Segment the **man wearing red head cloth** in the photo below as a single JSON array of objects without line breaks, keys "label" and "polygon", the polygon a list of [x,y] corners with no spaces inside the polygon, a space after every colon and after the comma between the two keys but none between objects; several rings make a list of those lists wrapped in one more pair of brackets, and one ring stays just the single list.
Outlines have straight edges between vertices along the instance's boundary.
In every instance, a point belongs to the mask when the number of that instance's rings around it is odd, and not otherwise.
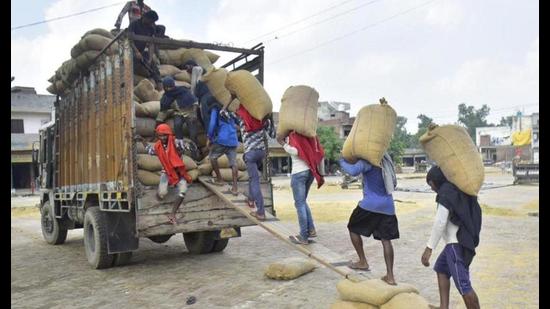
[{"label": "man wearing red head cloth", "polygon": [[157,125],[156,132],[158,140],[153,146],[149,145],[141,138],[141,141],[150,155],[157,155],[163,167],[161,174],[158,192],[159,199],[163,199],[168,190],[168,186],[172,187],[177,186],[179,193],[178,199],[174,203],[172,212],[168,217],[171,223],[176,224],[176,213],[184,200],[187,189],[187,184],[192,182],[192,179],[186,170],[185,165],[181,158],[182,151],[184,150],[176,147],[175,138],[171,128],[166,124]]}]

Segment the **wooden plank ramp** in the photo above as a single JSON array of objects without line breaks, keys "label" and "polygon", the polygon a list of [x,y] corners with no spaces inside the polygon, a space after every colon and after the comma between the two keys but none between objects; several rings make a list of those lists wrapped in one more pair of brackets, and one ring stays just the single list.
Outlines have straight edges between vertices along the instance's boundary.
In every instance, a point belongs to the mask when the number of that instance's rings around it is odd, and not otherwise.
[{"label": "wooden plank ramp", "polygon": [[246,205],[246,197],[240,191],[237,197],[229,193],[230,185],[218,186],[213,184],[208,181],[210,177],[200,176],[199,180],[204,186],[210,190],[220,198],[228,205],[234,208],[240,212],[253,222],[264,229],[277,238],[293,248],[331,270],[346,278],[356,282],[371,278],[364,272],[357,272],[347,267],[348,261],[338,254],[332,251],[318,242],[314,242],[307,245],[293,244],[288,237],[294,234],[281,224],[277,218],[266,211],[266,221],[259,221],[249,213],[253,210]]}]

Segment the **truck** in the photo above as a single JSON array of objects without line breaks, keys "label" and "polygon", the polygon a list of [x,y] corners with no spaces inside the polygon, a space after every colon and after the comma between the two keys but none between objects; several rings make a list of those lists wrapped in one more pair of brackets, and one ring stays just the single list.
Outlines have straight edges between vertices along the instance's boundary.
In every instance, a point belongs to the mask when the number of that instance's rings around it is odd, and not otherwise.
[{"label": "truck", "polygon": [[[166,48],[194,48],[232,53],[237,56],[222,66],[230,71],[242,69],[257,73],[256,77],[263,85],[264,61],[264,47],[260,44],[248,49],[205,43],[134,35],[122,31],[99,54],[86,72],[81,72],[66,95],[55,97],[55,119],[41,130],[39,144],[33,153],[33,159],[39,171],[41,228],[44,240],[51,245],[60,245],[65,242],[68,230],[82,229],[86,258],[93,269],[100,269],[123,265],[129,262],[133,252],[139,248],[140,237],[159,243],[167,242],[174,234],[182,234],[187,250],[192,254],[205,254],[224,251],[230,238],[241,236],[241,227],[255,225],[252,221],[222,200],[199,182],[193,182],[190,186],[184,201],[178,212],[179,221],[175,224],[168,223],[167,216],[177,195],[176,189],[170,191],[162,201],[156,195],[157,188],[141,184],[137,179],[135,111],[132,98],[134,85],[132,40],[150,42]],[[266,157],[261,172],[261,188],[264,195],[266,211],[275,216],[269,161]],[[116,41],[118,48],[114,54],[104,52]],[[248,187],[247,183],[239,182],[239,191],[245,191]]]}]

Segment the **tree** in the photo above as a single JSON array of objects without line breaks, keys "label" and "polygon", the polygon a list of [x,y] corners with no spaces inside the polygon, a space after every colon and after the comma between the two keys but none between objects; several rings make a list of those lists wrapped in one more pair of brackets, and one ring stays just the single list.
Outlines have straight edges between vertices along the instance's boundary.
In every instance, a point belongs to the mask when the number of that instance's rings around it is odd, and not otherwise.
[{"label": "tree", "polygon": [[324,149],[325,155],[326,160],[336,160],[340,157],[340,153],[342,148],[343,142],[338,136],[335,131],[333,127],[318,127],[317,132],[318,137],[320,142]]},{"label": "tree", "polygon": [[513,123],[513,120],[514,116],[509,116],[505,117],[501,117],[501,119],[499,125],[502,126],[506,126],[511,127]]},{"label": "tree", "polygon": [[414,142],[414,136],[410,135],[407,131],[405,127],[406,121],[407,123],[407,118],[398,115],[396,122],[396,128],[393,136],[389,146],[388,152],[396,164],[402,164],[402,157],[404,153],[405,148],[409,148],[413,146]]},{"label": "tree", "polygon": [[475,133],[475,129],[478,127],[482,127],[489,126],[485,118],[489,115],[490,109],[485,103],[480,109],[477,109],[473,106],[467,106],[462,102],[458,107],[459,112],[458,115],[458,119],[459,123],[465,126],[469,134],[474,142],[476,138]]},{"label": "tree", "polygon": [[412,138],[411,145],[410,147],[419,148],[420,148],[419,138],[424,134],[425,134],[428,129],[428,127],[433,121],[433,119],[423,114],[421,114],[416,117],[420,120],[418,127],[417,133],[410,137]]}]

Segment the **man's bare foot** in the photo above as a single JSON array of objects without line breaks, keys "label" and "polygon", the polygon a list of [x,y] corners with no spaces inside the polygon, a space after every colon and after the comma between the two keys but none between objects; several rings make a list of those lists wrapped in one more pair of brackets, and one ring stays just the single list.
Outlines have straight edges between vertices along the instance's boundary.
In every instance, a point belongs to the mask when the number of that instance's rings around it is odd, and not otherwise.
[{"label": "man's bare foot", "polygon": [[390,279],[387,274],[380,279],[382,280],[388,284],[391,285],[397,285],[397,284],[392,276]]},{"label": "man's bare foot", "polygon": [[239,193],[238,188],[233,188],[232,187],[231,192],[234,196],[238,196]]},{"label": "man's bare foot", "polygon": [[349,262],[351,263],[347,266],[350,268],[355,270],[370,271],[370,268],[368,263],[367,262],[363,263],[360,263],[359,261],[357,262]]}]

